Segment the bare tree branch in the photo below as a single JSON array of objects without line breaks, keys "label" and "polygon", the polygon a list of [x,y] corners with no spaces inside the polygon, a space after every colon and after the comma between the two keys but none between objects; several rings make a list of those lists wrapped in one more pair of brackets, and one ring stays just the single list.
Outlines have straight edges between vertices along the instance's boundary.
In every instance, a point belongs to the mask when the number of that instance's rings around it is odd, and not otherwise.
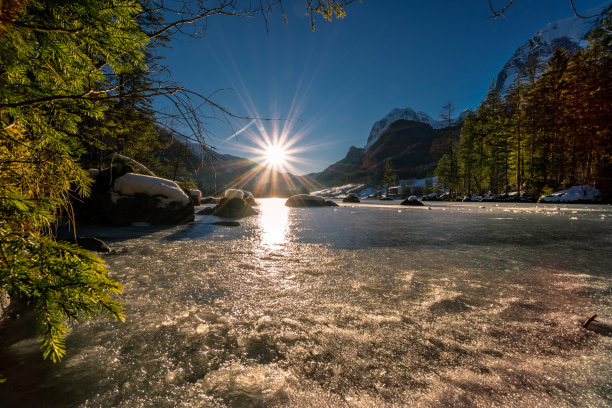
[{"label": "bare tree branch", "polygon": [[571,7],[575,15],[580,18],[584,19],[588,19],[596,16],[597,15],[587,16],[583,16],[577,12],[577,11],[574,5],[574,1],[573,0],[569,0],[570,2]]},{"label": "bare tree branch", "polygon": [[[504,13],[512,4],[514,0],[506,0],[506,4],[501,9],[497,10],[493,7],[492,0],[488,0],[490,10],[493,15],[490,17],[495,18],[502,17],[506,17]],[[594,17],[597,15],[588,16],[584,16],[579,13],[578,12],[574,4],[574,0],[569,0],[570,5],[573,12],[575,16],[584,19],[589,19]]]},{"label": "bare tree branch", "polygon": [[509,0],[506,4],[501,10],[497,11],[494,8],[492,4],[492,0],[489,0],[488,3],[489,3],[489,7],[492,13],[494,18],[496,18],[501,17],[499,16],[505,17],[504,13],[509,6],[513,3],[513,0]]}]

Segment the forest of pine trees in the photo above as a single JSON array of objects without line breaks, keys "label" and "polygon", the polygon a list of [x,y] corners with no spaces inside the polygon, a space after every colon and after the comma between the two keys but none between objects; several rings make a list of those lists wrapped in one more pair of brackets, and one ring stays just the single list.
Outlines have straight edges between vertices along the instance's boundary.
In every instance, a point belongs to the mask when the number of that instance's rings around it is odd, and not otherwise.
[{"label": "forest of pine trees", "polygon": [[502,95],[492,86],[480,106],[466,117],[460,138],[438,164],[436,174],[444,188],[469,195],[496,194],[512,191],[524,192],[531,197],[574,185],[592,185],[607,193],[612,190],[612,114],[611,110],[612,90],[611,76],[612,68],[612,19],[609,15],[600,27],[593,31],[587,48],[572,55],[558,48],[545,66],[532,57],[506,93]]}]

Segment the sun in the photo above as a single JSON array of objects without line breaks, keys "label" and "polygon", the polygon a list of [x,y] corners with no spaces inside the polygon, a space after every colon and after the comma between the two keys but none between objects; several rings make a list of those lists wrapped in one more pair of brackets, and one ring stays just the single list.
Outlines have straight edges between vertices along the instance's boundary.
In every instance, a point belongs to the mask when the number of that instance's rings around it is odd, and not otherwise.
[{"label": "sun", "polygon": [[270,166],[275,167],[280,167],[284,165],[286,161],[286,153],[285,149],[281,146],[276,144],[266,146],[265,153],[266,161]]}]

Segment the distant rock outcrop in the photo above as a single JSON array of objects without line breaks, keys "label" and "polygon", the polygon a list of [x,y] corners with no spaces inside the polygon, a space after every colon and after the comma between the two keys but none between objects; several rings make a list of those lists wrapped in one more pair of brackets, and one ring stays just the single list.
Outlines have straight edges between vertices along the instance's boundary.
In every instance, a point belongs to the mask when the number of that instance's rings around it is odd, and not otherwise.
[{"label": "distant rock outcrop", "polygon": [[321,197],[304,194],[299,194],[291,197],[286,201],[285,206],[292,207],[313,207],[334,206],[339,205],[330,200],[325,200]]},{"label": "distant rock outcrop", "polygon": [[[385,125],[384,129],[375,139],[370,139],[371,143],[367,149],[352,148],[345,158],[333,164],[317,175],[317,182],[329,186],[346,184],[347,180],[354,182],[370,182],[382,180],[385,169],[386,160],[391,158],[394,171],[400,179],[423,178],[433,173],[438,161],[443,156],[445,143],[448,143],[449,133],[448,129],[441,129],[433,128],[430,123],[417,120],[398,119],[393,122]],[[455,121],[450,133],[453,140],[458,140],[461,127],[463,123],[463,115]]]},{"label": "distant rock outcrop", "polygon": [[349,193],[342,201],[344,202],[353,203],[359,203],[360,201],[359,197],[357,195],[353,193]]},{"label": "distant rock outcrop", "polygon": [[416,196],[410,196],[410,197],[401,202],[400,205],[411,206],[424,206],[424,205],[421,201],[420,202]]}]

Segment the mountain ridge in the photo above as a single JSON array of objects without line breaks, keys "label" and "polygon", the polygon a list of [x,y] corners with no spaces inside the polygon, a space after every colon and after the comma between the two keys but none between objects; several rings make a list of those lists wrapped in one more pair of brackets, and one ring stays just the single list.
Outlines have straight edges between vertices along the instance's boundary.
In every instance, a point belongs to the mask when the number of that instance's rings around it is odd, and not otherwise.
[{"label": "mountain ridge", "polygon": [[612,0],[610,0],[595,8],[588,10],[583,14],[593,17],[586,19],[575,16],[550,22],[541,30],[536,33],[525,43],[519,47],[506,63],[498,74],[495,87],[498,92],[505,93],[510,88],[517,75],[525,66],[530,58],[535,55],[541,63],[546,63],[552,56],[555,48],[567,49],[571,54],[586,47],[589,34],[596,26],[601,24],[603,17],[612,9]]}]

